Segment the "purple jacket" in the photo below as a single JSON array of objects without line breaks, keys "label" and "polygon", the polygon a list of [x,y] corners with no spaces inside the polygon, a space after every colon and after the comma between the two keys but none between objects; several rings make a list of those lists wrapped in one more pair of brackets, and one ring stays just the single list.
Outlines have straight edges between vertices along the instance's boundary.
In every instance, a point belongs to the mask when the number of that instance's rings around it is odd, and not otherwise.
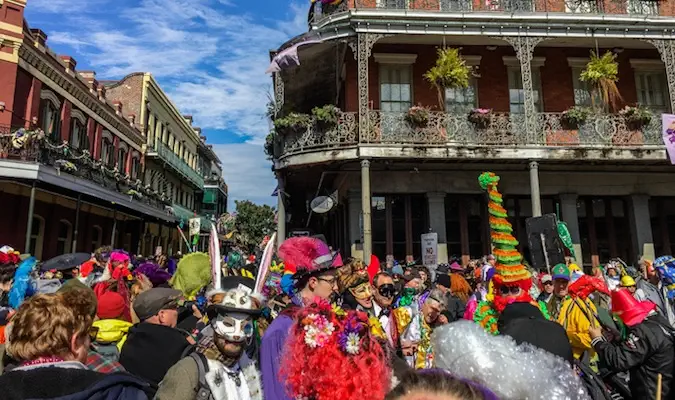
[{"label": "purple jacket", "polygon": [[281,314],[273,321],[265,332],[262,339],[260,354],[260,366],[262,377],[264,399],[269,400],[292,400],[286,392],[284,383],[280,379],[279,370],[286,340],[293,323],[293,319],[289,315]]}]

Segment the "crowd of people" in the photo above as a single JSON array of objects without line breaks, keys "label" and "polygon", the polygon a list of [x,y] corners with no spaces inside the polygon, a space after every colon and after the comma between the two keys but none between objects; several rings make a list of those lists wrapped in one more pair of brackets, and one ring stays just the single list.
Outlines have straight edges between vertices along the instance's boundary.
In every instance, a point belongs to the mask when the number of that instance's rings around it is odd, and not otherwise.
[{"label": "crowd of people", "polygon": [[462,266],[459,260],[429,268],[414,263],[382,265],[377,258],[344,260],[318,237],[288,238],[277,250],[273,261],[232,252],[222,261],[198,252],[178,257],[135,257],[122,250],[102,247],[93,254],[67,254],[42,263],[7,246],[0,248],[0,399],[100,399],[250,400],[408,399],[675,399],[675,390],[671,390],[675,355],[675,257],[641,260],[635,269],[615,260],[585,272],[571,260],[537,270],[523,264],[492,174],[482,181],[491,201],[489,210],[493,253]]}]

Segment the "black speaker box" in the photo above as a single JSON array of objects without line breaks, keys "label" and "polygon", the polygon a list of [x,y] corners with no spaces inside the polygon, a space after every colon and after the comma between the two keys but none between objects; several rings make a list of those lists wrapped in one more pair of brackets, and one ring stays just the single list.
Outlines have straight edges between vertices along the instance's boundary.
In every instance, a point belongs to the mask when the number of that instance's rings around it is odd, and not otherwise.
[{"label": "black speaker box", "polygon": [[547,214],[540,217],[534,217],[526,219],[526,228],[531,258],[534,267],[538,270],[547,270],[547,260],[549,268],[561,263],[565,263],[565,256],[564,247],[557,231],[557,218],[555,214]]}]

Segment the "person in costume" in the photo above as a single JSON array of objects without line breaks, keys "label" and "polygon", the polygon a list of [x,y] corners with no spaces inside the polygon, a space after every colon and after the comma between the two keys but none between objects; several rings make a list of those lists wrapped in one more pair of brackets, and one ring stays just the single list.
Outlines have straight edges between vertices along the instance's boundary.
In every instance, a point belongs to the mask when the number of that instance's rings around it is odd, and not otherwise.
[{"label": "person in costume", "polygon": [[491,293],[477,305],[472,319],[491,334],[498,334],[497,322],[499,315],[508,304],[519,302],[531,303],[539,308],[548,319],[548,312],[544,303],[534,301],[529,292],[532,285],[532,276],[522,263],[522,256],[516,248],[518,242],[512,235],[513,228],[507,219],[507,212],[503,205],[502,195],[497,188],[500,178],[492,172],[484,172],[478,179],[482,189],[487,191],[489,200],[488,207],[491,238],[494,248],[494,257],[496,261],[493,268],[495,272],[491,281],[493,286]]},{"label": "person in costume", "polygon": [[670,323],[671,327],[675,328],[675,258],[672,256],[663,256],[658,258],[654,262],[654,267],[659,280],[657,287],[663,300],[663,306],[662,313]]},{"label": "person in costume", "polygon": [[564,264],[558,264],[551,269],[554,281],[554,292],[547,306],[551,318],[559,323],[565,330],[573,350],[573,354],[576,359],[581,359],[585,352],[590,360],[596,355],[591,344],[591,338],[588,333],[589,327],[600,325],[595,317],[597,310],[592,301],[588,298],[571,297],[568,288],[570,280],[570,272],[568,267]]},{"label": "person in costume", "polygon": [[291,398],[286,390],[286,384],[280,379],[279,370],[282,354],[286,352],[285,347],[286,340],[294,323],[294,317],[306,304],[310,304],[314,298],[331,299],[337,295],[338,285],[336,273],[337,266],[333,264],[333,257],[327,245],[317,238],[306,237],[288,238],[278,249],[278,256],[283,260],[288,272],[282,279],[282,287],[287,287],[291,295],[291,304],[271,323],[262,339],[260,357],[260,364],[263,382],[264,398],[269,399],[282,400]]},{"label": "person in costume", "polygon": [[392,277],[387,272],[380,272],[375,275],[372,282],[373,292],[373,309],[374,313],[386,335],[392,349],[400,349],[399,337],[393,313],[393,302],[398,293]]},{"label": "person in costume", "polygon": [[625,289],[629,291],[638,301],[643,301],[647,300],[646,296],[642,289],[637,288],[637,284],[634,279],[634,278],[628,275],[623,275],[621,279],[620,287]]},{"label": "person in costume", "polygon": [[[298,312],[295,322],[291,325],[281,367],[281,374],[289,396],[294,399],[331,400],[335,399],[348,400],[383,399],[391,385],[391,372],[385,352],[378,341],[371,332],[366,313],[353,310],[348,312],[332,306],[325,299],[317,298]],[[265,399],[278,399],[272,396]]]},{"label": "person in costume", "polygon": [[204,331],[194,353],[182,359],[169,370],[159,386],[156,398],[164,400],[199,400],[203,399],[224,400],[263,400],[260,375],[255,362],[249,358],[245,351],[248,343],[254,338],[254,320],[260,315],[262,302],[260,297],[252,294],[255,282],[251,278],[231,276],[222,278],[221,288],[213,291],[221,294],[219,302],[208,306],[207,311],[209,324]]},{"label": "person in costume", "polygon": [[347,310],[356,310],[366,312],[370,316],[374,316],[373,303],[372,288],[370,284],[370,280],[364,263],[360,261],[354,261],[341,268],[338,277],[338,283],[341,293],[342,307]]},{"label": "person in costume", "polygon": [[604,339],[601,328],[593,326],[589,329],[589,333],[592,338],[592,343],[602,362],[615,372],[629,372],[630,378],[629,386],[633,399],[657,399],[658,383],[657,375],[661,375],[661,398],[668,399],[672,398],[673,390],[674,344],[675,336],[667,320],[656,312],[656,305],[649,301],[638,302],[627,290],[621,289],[612,293],[612,310],[628,328],[627,338],[619,343],[611,343]]}]

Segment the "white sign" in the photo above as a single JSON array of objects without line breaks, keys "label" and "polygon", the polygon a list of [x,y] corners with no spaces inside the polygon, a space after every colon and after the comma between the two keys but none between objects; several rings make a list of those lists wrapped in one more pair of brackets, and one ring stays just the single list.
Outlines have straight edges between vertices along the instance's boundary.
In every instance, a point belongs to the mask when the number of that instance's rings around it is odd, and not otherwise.
[{"label": "white sign", "polygon": [[422,261],[424,266],[431,267],[437,266],[438,260],[438,234],[436,233],[421,234],[422,257]]},{"label": "white sign", "polygon": [[200,226],[201,220],[198,218],[193,218],[189,220],[189,236],[193,236],[201,234],[200,233]]}]

